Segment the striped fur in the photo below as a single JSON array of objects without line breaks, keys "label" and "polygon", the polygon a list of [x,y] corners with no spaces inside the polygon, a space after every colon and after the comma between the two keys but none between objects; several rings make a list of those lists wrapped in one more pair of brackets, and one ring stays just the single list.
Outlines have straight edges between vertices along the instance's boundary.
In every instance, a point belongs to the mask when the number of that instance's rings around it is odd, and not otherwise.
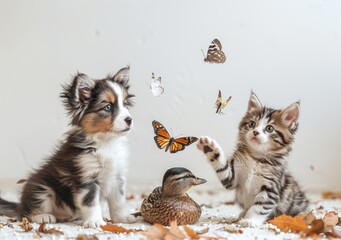
[{"label": "striped fur", "polygon": [[71,118],[71,130],[65,134],[65,139],[56,150],[41,167],[32,173],[25,184],[19,203],[12,203],[0,198],[0,213],[13,217],[28,217],[31,221],[39,223],[43,222],[50,223],[65,221],[82,220],[85,227],[96,227],[105,224],[102,215],[102,204],[108,203],[111,218],[118,222],[126,222],[134,219],[125,210],[125,177],[127,169],[127,164],[128,153],[126,136],[132,128],[132,119],[127,108],[132,105],[128,82],[129,67],[121,69],[116,75],[99,80],[94,80],[84,74],[77,74],[69,84],[65,86],[61,96]]},{"label": "striped fur", "polygon": [[292,144],[294,140],[294,135],[297,130],[299,113],[299,103],[294,103],[282,110],[276,110],[262,106],[256,95],[251,93],[248,109],[239,126],[239,137],[236,149],[231,157],[226,158],[223,151],[217,142],[208,137],[201,137],[198,143],[198,149],[204,152],[222,184],[227,189],[236,189],[236,201],[244,210],[241,214],[240,224],[244,226],[257,226],[262,224],[267,220],[284,213],[288,215],[295,215],[307,209],[309,202],[304,193],[300,188],[298,184],[288,171],[286,158],[290,152]]}]

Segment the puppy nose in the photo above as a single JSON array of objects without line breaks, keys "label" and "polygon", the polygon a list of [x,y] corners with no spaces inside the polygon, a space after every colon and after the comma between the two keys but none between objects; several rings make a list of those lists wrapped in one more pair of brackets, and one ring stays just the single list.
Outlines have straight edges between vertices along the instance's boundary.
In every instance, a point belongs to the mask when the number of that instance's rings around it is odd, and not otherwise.
[{"label": "puppy nose", "polygon": [[124,119],[128,126],[130,126],[132,123],[132,118],[131,117],[127,117]]},{"label": "puppy nose", "polygon": [[257,131],[253,131],[254,136],[257,136],[259,133]]}]

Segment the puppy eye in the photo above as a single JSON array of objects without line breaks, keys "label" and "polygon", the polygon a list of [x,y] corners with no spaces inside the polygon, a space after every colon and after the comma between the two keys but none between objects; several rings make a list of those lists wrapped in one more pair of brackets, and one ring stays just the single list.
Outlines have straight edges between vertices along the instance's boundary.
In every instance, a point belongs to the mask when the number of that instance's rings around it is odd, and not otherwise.
[{"label": "puppy eye", "polygon": [[110,112],[112,110],[112,106],[113,105],[109,104],[105,106],[104,109],[106,112]]},{"label": "puppy eye", "polygon": [[250,121],[248,124],[249,129],[250,128],[254,128],[256,125],[257,124],[253,121]]},{"label": "puppy eye", "polygon": [[273,126],[269,125],[267,125],[265,129],[267,132],[272,133],[274,130]]}]

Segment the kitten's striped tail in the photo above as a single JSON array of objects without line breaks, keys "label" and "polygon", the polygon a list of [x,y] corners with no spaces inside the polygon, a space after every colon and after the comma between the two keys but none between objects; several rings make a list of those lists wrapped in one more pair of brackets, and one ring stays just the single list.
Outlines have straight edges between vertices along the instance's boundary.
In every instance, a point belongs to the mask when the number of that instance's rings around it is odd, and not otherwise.
[{"label": "kitten's striped tail", "polygon": [[10,202],[1,198],[0,199],[0,215],[5,215],[9,217],[18,218],[20,218],[19,208],[19,204],[14,202]]}]

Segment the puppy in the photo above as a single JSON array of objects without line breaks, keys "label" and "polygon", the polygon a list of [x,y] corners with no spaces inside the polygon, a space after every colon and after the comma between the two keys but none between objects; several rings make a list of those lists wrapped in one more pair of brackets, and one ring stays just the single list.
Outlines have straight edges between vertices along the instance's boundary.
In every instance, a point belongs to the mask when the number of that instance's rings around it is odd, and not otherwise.
[{"label": "puppy", "polygon": [[24,216],[37,223],[51,223],[78,220],[82,220],[85,227],[95,228],[105,223],[102,216],[103,203],[108,203],[111,219],[117,222],[125,222],[132,221],[134,217],[130,216],[124,209],[125,203],[125,189],[128,151],[126,137],[133,125],[133,121],[128,109],[132,104],[131,98],[135,95],[129,94],[129,67],[120,69],[114,76],[109,76],[100,80],[94,80],[84,74],[78,73],[69,84],[65,85],[61,97],[71,118],[71,130],[65,134],[65,138],[56,151],[45,163],[28,178],[22,193],[20,203],[13,203],[0,198],[0,214],[19,218]]}]

